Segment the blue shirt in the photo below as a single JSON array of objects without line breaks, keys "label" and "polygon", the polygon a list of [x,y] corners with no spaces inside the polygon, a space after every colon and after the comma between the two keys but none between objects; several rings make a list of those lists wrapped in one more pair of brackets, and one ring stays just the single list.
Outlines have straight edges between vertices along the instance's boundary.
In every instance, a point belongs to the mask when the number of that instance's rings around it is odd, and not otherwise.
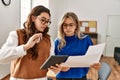
[{"label": "blue shirt", "polygon": [[[55,55],[61,55],[76,56],[85,55],[85,54],[87,50],[90,45],[94,45],[93,44],[90,38],[91,37],[84,35],[83,37],[85,38],[79,39],[77,36],[73,35],[75,36],[65,37],[66,43],[66,44],[62,49],[58,50],[58,46],[60,42],[59,38],[58,37],[55,41]],[[84,68],[86,67],[82,68],[69,68],[71,69],[65,72],[61,71],[62,72],[58,73],[56,77],[59,78],[82,78],[84,75],[85,77],[88,72],[89,67],[88,69],[88,67]]]}]

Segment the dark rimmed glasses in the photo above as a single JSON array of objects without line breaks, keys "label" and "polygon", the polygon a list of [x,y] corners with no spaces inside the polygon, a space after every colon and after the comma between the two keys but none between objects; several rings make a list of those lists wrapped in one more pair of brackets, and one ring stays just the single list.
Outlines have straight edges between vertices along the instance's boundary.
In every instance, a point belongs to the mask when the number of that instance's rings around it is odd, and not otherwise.
[{"label": "dark rimmed glasses", "polygon": [[63,28],[68,28],[66,27],[74,28],[72,27],[77,25],[73,23],[66,24],[68,23],[63,23],[62,27],[63,25]]},{"label": "dark rimmed glasses", "polygon": [[50,20],[46,20],[46,18],[42,17],[43,18],[38,17],[39,21],[44,25],[46,24],[48,27],[51,23],[51,21]]}]

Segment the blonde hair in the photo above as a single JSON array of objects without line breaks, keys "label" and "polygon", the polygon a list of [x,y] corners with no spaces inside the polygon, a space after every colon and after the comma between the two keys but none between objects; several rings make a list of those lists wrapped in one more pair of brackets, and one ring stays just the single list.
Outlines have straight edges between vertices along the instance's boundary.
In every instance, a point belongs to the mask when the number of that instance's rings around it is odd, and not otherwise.
[{"label": "blonde hair", "polygon": [[65,46],[66,44],[66,42],[64,36],[65,38],[65,34],[63,30],[63,24],[66,18],[69,18],[73,20],[76,25],[75,34],[79,39],[83,38],[79,35],[81,34],[80,31],[80,25],[79,27],[80,23],[79,25],[79,20],[76,14],[72,12],[67,12],[62,18],[62,20],[61,20],[58,32],[58,37],[60,40],[60,44],[59,42],[58,48],[59,50]]}]

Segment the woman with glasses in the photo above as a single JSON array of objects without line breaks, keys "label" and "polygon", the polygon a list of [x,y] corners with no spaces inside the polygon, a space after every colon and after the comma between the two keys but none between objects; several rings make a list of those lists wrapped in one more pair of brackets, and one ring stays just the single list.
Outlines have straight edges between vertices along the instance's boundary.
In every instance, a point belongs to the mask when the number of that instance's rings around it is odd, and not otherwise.
[{"label": "woman with glasses", "polygon": [[[80,32],[79,22],[78,18],[75,13],[71,12],[69,12],[65,14],[62,19],[60,23],[58,38],[56,38],[55,43],[55,55],[61,55],[76,56],[80,56],[85,55],[85,54],[87,50],[90,45],[94,45],[93,44],[89,36],[85,35],[81,33]],[[56,64],[56,66],[51,66],[49,69],[53,71],[54,73],[58,73],[56,75],[57,80],[88,80],[86,79],[86,75],[88,72],[89,68],[87,67],[77,68],[67,67],[63,67],[60,65]],[[99,63],[95,63],[97,64],[92,65],[92,67],[98,69],[100,68],[100,64]]]},{"label": "woman with glasses", "polygon": [[40,67],[44,62],[54,51],[54,43],[51,38],[49,34],[48,33],[49,29],[48,26],[50,25],[51,21],[50,22],[51,15],[49,9],[45,7],[40,5],[33,8],[27,18],[26,22],[24,24],[24,29],[19,29],[15,31],[10,32],[6,42],[2,47],[0,51],[0,63],[3,63],[11,61],[10,76],[10,80],[46,80],[46,74],[48,70],[47,69],[43,70],[40,70]]}]

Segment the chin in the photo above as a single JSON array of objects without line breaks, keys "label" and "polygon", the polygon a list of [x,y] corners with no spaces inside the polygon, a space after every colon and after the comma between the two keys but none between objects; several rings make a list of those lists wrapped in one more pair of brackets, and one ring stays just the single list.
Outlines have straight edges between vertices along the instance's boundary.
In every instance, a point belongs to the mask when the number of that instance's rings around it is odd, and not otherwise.
[{"label": "chin", "polygon": [[44,30],[39,30],[40,32],[44,32]]},{"label": "chin", "polygon": [[37,33],[43,33],[43,31],[39,30],[37,31],[35,32]]}]

